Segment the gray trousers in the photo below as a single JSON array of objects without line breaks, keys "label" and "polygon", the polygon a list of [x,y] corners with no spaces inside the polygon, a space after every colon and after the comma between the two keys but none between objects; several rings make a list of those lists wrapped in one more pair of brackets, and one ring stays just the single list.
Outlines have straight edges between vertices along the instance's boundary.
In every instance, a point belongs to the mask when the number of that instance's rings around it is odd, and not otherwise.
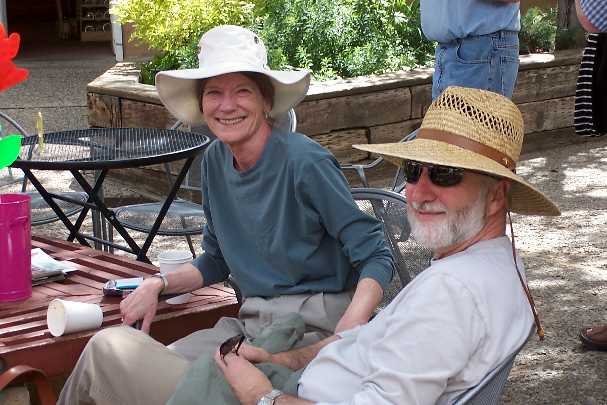
[{"label": "gray trousers", "polygon": [[140,331],[126,326],[104,329],[90,339],[72,373],[66,382],[58,400],[59,405],[92,404],[114,405],[149,404],[165,404],[170,397],[192,361],[203,353],[214,352],[225,339],[243,332],[250,338],[255,338],[273,319],[293,312],[301,314],[306,324],[306,332],[300,346],[308,345],[332,334],[337,323],[351,301],[351,292],[337,294],[319,293],[311,295],[304,294],[283,296],[268,299],[252,297],[246,299],[239,313],[239,318],[221,318],[213,328],[199,331],[182,338],[167,347]]}]

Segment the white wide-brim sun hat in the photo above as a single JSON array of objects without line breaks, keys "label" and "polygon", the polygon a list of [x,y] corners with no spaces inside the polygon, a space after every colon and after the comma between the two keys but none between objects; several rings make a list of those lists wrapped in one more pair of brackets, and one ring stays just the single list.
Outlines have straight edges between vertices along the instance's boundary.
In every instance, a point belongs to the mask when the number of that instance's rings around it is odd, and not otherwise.
[{"label": "white wide-brim sun hat", "polygon": [[509,207],[512,212],[527,215],[538,215],[553,216],[560,215],[560,210],[549,198],[514,172],[519,159],[524,137],[524,126],[521,112],[512,101],[496,93],[482,90],[450,86],[429,106],[415,140],[399,143],[353,145],[355,148],[380,155],[396,165],[400,165],[406,160],[418,161],[424,163],[456,167],[510,180]]},{"label": "white wide-brim sun hat", "polygon": [[198,69],[190,69],[162,71],[156,75],[156,86],[160,99],[167,109],[180,121],[193,125],[199,125],[204,123],[201,102],[202,80],[229,73],[244,72],[252,72],[262,74],[269,78],[274,88],[274,101],[269,116],[274,118],[286,112],[300,102],[306,96],[310,83],[310,73],[304,70],[286,71],[271,70],[268,66],[266,49],[262,41],[254,32],[242,27],[230,25],[222,25],[205,32],[200,41],[199,65]]}]

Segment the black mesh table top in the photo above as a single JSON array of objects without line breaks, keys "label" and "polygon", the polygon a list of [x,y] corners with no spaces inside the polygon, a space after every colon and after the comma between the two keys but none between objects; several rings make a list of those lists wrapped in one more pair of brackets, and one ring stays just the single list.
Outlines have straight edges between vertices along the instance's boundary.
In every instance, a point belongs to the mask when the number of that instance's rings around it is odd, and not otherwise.
[{"label": "black mesh table top", "polygon": [[11,167],[48,170],[88,170],[135,167],[174,161],[189,157],[198,153],[209,143],[209,138],[204,134],[165,129],[147,128],[96,128],[55,132],[44,134],[44,147],[40,147],[39,136],[33,135],[23,138],[19,159],[13,163]]}]

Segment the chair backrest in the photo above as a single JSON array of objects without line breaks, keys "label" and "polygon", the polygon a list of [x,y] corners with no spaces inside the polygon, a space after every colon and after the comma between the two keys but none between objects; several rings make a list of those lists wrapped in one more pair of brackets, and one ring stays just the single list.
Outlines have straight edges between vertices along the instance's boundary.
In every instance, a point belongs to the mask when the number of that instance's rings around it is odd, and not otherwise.
[{"label": "chair backrest", "polygon": [[392,252],[401,287],[388,294],[393,296],[419,273],[429,266],[432,255],[431,251],[409,238],[410,234],[410,228],[407,217],[407,206],[406,199],[400,194],[390,191],[374,188],[354,188],[351,192],[354,199],[360,209],[370,215],[378,219],[383,223],[386,240]]},{"label": "chair backrest", "polygon": [[297,123],[296,114],[293,108],[291,108],[285,113],[276,118],[274,124],[275,127],[282,129],[288,132],[295,132],[297,127]]},{"label": "chair backrest", "polygon": [[[513,353],[506,358],[496,367],[490,372],[475,386],[467,390],[454,401],[452,405],[497,405],[504,389],[509,374],[514,362],[515,358],[525,345],[529,337]],[[529,336],[534,335],[532,329]]]},{"label": "chair backrest", "polygon": [[[403,171],[403,167],[401,164],[398,168],[393,179],[391,189],[398,193],[402,193],[405,188],[406,184]],[[401,143],[410,141],[416,139],[419,129],[417,129],[412,132],[403,138],[399,142]]]},{"label": "chair backrest", "polygon": [[[347,171],[351,170],[354,171],[363,187],[369,187],[369,182],[367,176],[368,171],[374,169],[383,163],[385,164],[383,157],[379,156],[372,161],[367,163],[350,163],[341,165],[342,170]],[[403,175],[402,167],[399,167],[394,176],[390,186],[390,190],[400,193],[404,190],[406,184]],[[404,137],[399,141],[400,143],[409,141],[415,139],[419,130],[418,128]]]}]

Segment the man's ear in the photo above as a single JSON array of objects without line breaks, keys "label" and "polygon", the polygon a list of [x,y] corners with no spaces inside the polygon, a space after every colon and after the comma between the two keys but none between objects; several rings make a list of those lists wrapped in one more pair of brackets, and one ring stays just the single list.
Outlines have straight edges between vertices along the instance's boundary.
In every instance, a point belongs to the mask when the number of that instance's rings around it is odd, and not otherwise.
[{"label": "man's ear", "polygon": [[508,206],[508,199],[509,191],[511,186],[511,182],[505,179],[501,179],[498,181],[489,188],[487,195],[487,205],[486,212],[487,216],[495,215],[497,213],[505,210]]}]

